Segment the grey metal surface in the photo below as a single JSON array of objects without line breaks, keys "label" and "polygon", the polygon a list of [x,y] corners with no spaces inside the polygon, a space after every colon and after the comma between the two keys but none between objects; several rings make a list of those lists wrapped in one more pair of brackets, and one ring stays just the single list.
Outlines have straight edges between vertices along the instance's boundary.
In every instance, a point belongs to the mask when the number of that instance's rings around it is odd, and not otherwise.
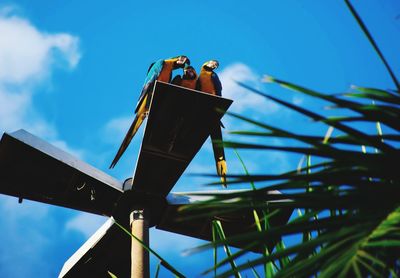
[{"label": "grey metal surface", "polygon": [[137,190],[164,197],[168,194],[195,155],[199,150],[209,135],[211,130],[215,124],[219,125],[220,119],[231,104],[232,100],[226,99],[162,82],[156,82],[152,101],[140,152],[134,175],[133,187]]},{"label": "grey metal surface", "polygon": [[122,182],[118,181],[110,176],[33,135],[24,130],[20,130],[10,134],[4,133],[0,142],[0,193],[6,194],[20,198],[33,200],[80,210],[102,215],[111,216],[113,210],[122,193]]}]

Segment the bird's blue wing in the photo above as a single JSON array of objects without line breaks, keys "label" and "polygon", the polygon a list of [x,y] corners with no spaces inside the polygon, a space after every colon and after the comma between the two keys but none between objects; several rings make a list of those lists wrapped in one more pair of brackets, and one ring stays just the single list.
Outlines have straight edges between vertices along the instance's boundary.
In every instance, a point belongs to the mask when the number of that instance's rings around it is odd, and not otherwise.
[{"label": "bird's blue wing", "polygon": [[136,114],[141,104],[148,92],[152,90],[152,86],[157,79],[161,72],[164,64],[164,60],[161,59],[151,64],[148,70],[142,90],[138,101],[135,110]]},{"label": "bird's blue wing", "polygon": [[157,79],[161,72],[164,64],[164,60],[161,59],[152,64],[149,69],[145,80],[144,85],[145,86],[150,83],[155,81]]},{"label": "bird's blue wing", "polygon": [[212,82],[213,82],[216,93],[219,96],[221,96],[222,89],[222,85],[219,78],[218,78],[217,74],[213,72],[211,76]]},{"label": "bird's blue wing", "polygon": [[147,75],[155,63],[154,61],[153,63],[151,63],[148,69],[147,73]]}]

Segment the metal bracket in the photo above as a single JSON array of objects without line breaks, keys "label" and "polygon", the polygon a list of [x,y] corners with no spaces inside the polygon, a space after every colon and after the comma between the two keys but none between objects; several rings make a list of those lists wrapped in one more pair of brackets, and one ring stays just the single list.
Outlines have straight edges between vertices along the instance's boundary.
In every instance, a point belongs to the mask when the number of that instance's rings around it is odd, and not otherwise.
[{"label": "metal bracket", "polygon": [[138,220],[142,220],[142,221],[146,220],[147,214],[147,212],[145,212],[145,209],[136,209],[138,210],[133,210],[130,215],[130,225],[132,225],[133,221]]}]

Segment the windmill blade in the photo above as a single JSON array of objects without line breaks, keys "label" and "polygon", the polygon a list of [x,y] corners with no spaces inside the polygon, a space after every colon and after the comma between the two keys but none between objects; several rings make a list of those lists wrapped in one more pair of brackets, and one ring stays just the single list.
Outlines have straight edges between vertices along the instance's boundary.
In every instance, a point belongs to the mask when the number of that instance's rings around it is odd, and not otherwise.
[{"label": "windmill blade", "polygon": [[107,273],[110,272],[119,277],[130,277],[130,249],[131,240],[115,223],[113,218],[110,218],[66,261],[59,275],[59,278],[91,277],[108,278],[112,277]]},{"label": "windmill blade", "polygon": [[133,186],[137,191],[142,191],[162,197],[166,197],[195,155],[199,150],[208,137],[212,128],[220,123],[220,119],[231,104],[232,100],[227,99],[174,85],[161,82],[156,82],[154,89],[153,97],[142,143],[134,175]]},{"label": "windmill blade", "polygon": [[[252,209],[232,212],[226,212],[216,213],[211,216],[205,216],[200,218],[188,219],[184,218],[182,213],[177,212],[184,206],[197,205],[199,202],[208,200],[212,197],[205,195],[199,195],[202,193],[214,193],[210,191],[208,192],[177,192],[169,194],[167,198],[167,205],[163,215],[156,228],[205,240],[212,241],[212,232],[211,225],[213,220],[219,220],[221,223],[227,238],[249,232],[254,232],[257,230]],[[293,211],[292,209],[285,209],[276,212],[269,220],[270,227],[286,224]],[[280,238],[271,238],[269,246],[270,252]],[[251,250],[255,252],[263,252],[262,247],[258,246]],[[222,191],[227,194],[239,191],[237,190]],[[267,194],[282,194],[278,191],[274,190]],[[238,244],[233,247],[243,248],[247,246]],[[221,195],[221,190],[217,192]],[[284,201],[284,195],[281,200]]]},{"label": "windmill blade", "polygon": [[[86,241],[65,263],[60,273],[59,278],[81,277],[110,277],[108,271],[119,277],[129,277],[130,273],[130,258],[131,238],[124,233],[115,223],[114,218],[110,218],[104,225],[97,230],[95,234]],[[221,221],[225,233],[227,237],[250,231],[256,231],[254,224],[254,219],[251,212],[245,211],[234,214],[224,213],[217,215],[213,218],[204,217],[203,219],[184,220],[180,220],[181,215],[177,213],[180,208],[185,205],[192,205],[202,201],[206,201],[209,196],[194,196],[197,192],[188,192],[184,193],[170,193],[167,197],[167,202],[158,205],[158,210],[164,212],[161,218],[151,216],[152,221],[156,221],[156,228],[201,239],[212,241],[211,222],[214,218]],[[287,222],[293,210],[289,209],[277,214],[270,219],[270,225],[282,225]],[[126,218],[117,221],[128,229],[129,224]],[[278,239],[271,239],[270,249],[272,249]],[[263,252],[262,248],[256,248],[251,251],[258,252]],[[270,194],[281,194],[277,191],[271,191]],[[235,192],[234,190],[223,191],[227,193]],[[143,198],[139,193],[138,198]],[[244,246],[234,245],[239,248]],[[138,193],[130,192],[133,195]]]},{"label": "windmill blade", "polygon": [[20,130],[10,134],[4,133],[0,142],[0,193],[18,197],[21,203],[24,198],[45,203],[67,207],[97,214],[111,216],[115,205],[123,191],[122,183],[108,175],[33,135],[24,130]]}]

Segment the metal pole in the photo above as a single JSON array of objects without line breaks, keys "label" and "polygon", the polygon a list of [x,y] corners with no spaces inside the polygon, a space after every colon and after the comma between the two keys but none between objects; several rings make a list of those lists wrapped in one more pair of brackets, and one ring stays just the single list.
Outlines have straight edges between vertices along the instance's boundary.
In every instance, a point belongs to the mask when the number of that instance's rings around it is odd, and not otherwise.
[{"label": "metal pole", "polygon": [[[131,246],[131,278],[149,278],[149,253],[136,239],[132,237]],[[130,215],[130,220],[131,230],[132,234],[143,242],[147,246],[149,246],[149,217],[144,209],[138,209],[132,211]]]}]

